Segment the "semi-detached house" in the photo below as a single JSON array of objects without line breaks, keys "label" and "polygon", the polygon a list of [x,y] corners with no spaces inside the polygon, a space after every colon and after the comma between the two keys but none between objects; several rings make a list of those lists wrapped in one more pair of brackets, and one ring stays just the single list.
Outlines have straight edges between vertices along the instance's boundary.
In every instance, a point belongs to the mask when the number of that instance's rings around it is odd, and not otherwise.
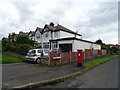
[{"label": "semi-detached house", "polygon": [[37,27],[35,31],[30,31],[28,35],[29,35],[29,39],[31,39],[37,41],[39,49],[40,48],[45,48],[53,50],[51,49],[56,48],[58,48],[64,51],[69,51],[76,52],[78,48],[79,49],[83,49],[81,50],[90,49],[95,49],[99,50],[101,49],[101,45],[97,44],[96,44],[93,42],[81,39],[81,36],[83,35],[79,34],[78,33],[64,27],[65,26],[59,25],[59,24],[55,26],[53,22],[52,21],[49,25],[45,24],[44,28],[41,28]]}]

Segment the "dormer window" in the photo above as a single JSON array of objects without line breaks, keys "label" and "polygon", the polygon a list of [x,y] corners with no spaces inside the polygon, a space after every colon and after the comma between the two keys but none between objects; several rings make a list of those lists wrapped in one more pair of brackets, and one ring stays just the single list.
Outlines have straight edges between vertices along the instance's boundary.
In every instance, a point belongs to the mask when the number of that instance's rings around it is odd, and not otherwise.
[{"label": "dormer window", "polygon": [[37,35],[36,38],[39,39],[40,37],[40,35]]},{"label": "dormer window", "polygon": [[45,38],[46,37],[50,36],[47,34],[49,33],[45,34]]},{"label": "dormer window", "polygon": [[46,39],[48,36],[49,38],[49,33],[47,31],[45,34]]}]

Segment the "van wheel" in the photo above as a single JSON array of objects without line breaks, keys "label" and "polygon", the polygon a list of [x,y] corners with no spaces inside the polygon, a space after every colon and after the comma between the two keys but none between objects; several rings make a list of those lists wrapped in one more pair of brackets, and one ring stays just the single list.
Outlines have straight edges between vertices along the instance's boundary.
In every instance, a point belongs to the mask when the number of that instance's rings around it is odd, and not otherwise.
[{"label": "van wheel", "polygon": [[38,64],[40,63],[40,59],[39,57],[36,61],[37,65]]}]

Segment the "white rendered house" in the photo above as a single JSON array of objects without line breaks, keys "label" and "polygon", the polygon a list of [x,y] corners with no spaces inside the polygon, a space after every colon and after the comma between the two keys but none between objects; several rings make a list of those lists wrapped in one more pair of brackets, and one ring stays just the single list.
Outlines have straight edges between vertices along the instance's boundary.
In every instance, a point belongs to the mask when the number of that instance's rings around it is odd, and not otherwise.
[{"label": "white rendered house", "polygon": [[61,48],[59,49],[69,52],[67,51],[71,51],[76,52],[78,48],[79,49],[96,49],[100,50],[101,49],[101,45],[97,44],[94,43],[94,42],[83,40],[81,38],[82,35],[77,33],[78,32],[75,32],[66,28],[63,26],[58,24],[57,26],[54,26],[54,23],[51,22],[49,25],[45,24],[44,28],[41,28],[37,27],[32,38],[31,34],[29,34],[29,38],[38,42],[39,44],[39,48],[48,48],[46,49]]}]

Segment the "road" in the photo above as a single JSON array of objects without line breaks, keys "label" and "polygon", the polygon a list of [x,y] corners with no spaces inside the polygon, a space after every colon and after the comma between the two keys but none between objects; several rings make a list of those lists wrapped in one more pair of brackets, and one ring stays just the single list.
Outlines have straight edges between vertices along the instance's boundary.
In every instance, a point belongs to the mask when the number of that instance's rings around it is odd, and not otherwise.
[{"label": "road", "polygon": [[57,83],[52,85],[48,85],[40,87],[36,87],[39,88],[118,88],[118,58],[116,59],[110,60],[110,61],[100,65],[99,66],[92,69],[81,75],[76,77],[76,78],[66,80],[63,82]]}]

